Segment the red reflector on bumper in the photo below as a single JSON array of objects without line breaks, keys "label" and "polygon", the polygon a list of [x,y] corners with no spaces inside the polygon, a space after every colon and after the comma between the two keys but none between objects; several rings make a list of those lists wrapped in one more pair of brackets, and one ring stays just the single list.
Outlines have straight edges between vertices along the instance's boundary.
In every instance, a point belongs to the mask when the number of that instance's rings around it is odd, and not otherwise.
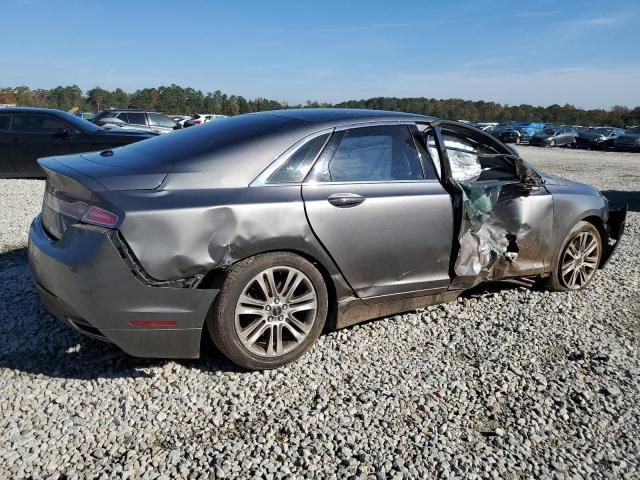
[{"label": "red reflector on bumper", "polygon": [[177,321],[172,321],[166,320],[168,321],[133,321],[129,322],[130,325],[136,327],[172,327],[177,326]]}]

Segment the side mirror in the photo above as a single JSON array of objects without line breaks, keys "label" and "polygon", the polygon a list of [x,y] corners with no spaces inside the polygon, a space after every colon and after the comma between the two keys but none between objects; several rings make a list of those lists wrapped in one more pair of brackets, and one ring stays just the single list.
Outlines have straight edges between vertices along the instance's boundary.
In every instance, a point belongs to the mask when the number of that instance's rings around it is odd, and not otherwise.
[{"label": "side mirror", "polygon": [[68,130],[65,128],[60,128],[54,133],[53,137],[56,138],[68,138],[72,137],[72,133]]}]

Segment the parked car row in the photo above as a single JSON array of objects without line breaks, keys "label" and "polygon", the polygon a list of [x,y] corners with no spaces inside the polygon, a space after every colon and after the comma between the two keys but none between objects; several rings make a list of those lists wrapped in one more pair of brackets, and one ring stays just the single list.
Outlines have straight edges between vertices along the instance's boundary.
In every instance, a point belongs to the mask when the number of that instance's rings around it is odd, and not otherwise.
[{"label": "parked car row", "polygon": [[632,127],[626,130],[621,128],[611,127],[588,127],[572,125],[557,125],[538,123],[506,124],[499,124],[477,123],[478,127],[497,138],[504,143],[513,143],[518,144],[527,143],[533,146],[546,147],[564,146],[573,148],[596,149],[640,150],[640,127]]}]

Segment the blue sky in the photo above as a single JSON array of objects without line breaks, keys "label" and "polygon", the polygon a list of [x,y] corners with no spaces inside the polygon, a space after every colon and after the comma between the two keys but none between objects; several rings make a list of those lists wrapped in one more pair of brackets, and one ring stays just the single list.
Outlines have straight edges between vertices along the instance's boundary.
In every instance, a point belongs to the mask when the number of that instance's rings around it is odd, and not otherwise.
[{"label": "blue sky", "polygon": [[461,1],[287,1],[171,1],[8,0],[2,1],[0,37],[3,47],[0,59],[0,86],[25,85],[44,88],[75,83],[86,89],[97,85],[111,89],[118,87],[131,91],[143,87],[174,83],[209,91],[218,89],[250,98],[259,96],[297,103],[308,100],[335,101],[376,96],[418,96],[491,100],[505,103],[542,105],[572,103],[580,107],[608,107],[615,105],[640,106],[640,2],[636,0],[599,1],[503,0]]}]

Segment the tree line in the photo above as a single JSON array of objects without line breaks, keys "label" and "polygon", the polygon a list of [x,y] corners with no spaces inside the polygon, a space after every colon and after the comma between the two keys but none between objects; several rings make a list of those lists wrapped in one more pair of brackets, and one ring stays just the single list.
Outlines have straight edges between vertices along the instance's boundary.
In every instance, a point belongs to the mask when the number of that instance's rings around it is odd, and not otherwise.
[{"label": "tree line", "polygon": [[215,113],[231,116],[246,113],[287,108],[312,107],[366,108],[409,112],[451,119],[490,122],[525,121],[592,126],[597,125],[607,125],[621,127],[640,124],[640,107],[615,106],[609,109],[581,109],[569,104],[543,107],[524,104],[515,106],[491,102],[456,99],[438,99],[422,97],[406,98],[384,97],[347,101],[333,104],[308,100],[304,105],[289,106],[286,102],[261,98],[247,99],[242,96],[229,95],[218,90],[205,93],[200,90],[173,85],[154,88],[145,88],[129,93],[119,88],[112,91],[97,87],[84,92],[76,85],[56,87],[52,89],[31,89],[27,86],[9,87],[0,87],[0,103],[53,108],[68,110],[75,107],[83,111],[95,112],[107,108],[137,108],[154,110],[172,114]]}]

